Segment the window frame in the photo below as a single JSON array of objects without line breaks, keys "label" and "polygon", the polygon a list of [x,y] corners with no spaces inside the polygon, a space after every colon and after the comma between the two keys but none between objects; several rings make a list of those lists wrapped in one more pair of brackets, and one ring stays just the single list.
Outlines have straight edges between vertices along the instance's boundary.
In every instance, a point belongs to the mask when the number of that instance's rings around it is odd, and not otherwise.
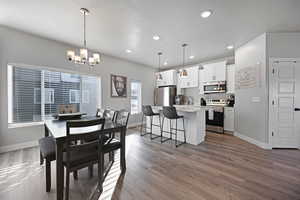
[{"label": "window frame", "polygon": [[[94,77],[98,79],[98,82],[100,91],[98,95],[97,102],[97,107],[100,108],[102,107],[102,94],[103,90],[102,85],[102,79],[100,75],[96,75],[94,74],[76,71],[73,71],[56,67],[40,66],[31,65],[19,63],[8,63],[7,66],[7,102],[8,108],[7,112],[8,120],[7,119],[8,128],[17,128],[21,127],[38,126],[44,124],[45,119],[44,106],[45,105],[41,104],[42,108],[42,119],[41,121],[31,122],[13,122],[13,68],[15,67],[29,69],[37,69],[43,71],[47,70],[48,71],[64,73],[67,73],[72,75],[89,76]],[[45,95],[42,89],[41,100],[41,102],[44,95]],[[44,73],[42,73],[42,80],[44,80]],[[44,81],[42,81],[42,87],[44,87]],[[55,98],[53,95],[53,99]]]}]

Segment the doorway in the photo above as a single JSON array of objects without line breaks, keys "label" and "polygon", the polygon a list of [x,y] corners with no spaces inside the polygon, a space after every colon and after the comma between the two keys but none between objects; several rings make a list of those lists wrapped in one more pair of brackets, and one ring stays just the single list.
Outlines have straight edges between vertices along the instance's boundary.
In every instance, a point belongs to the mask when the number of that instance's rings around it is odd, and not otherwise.
[{"label": "doorway", "polygon": [[273,148],[299,148],[300,146],[300,78],[300,59],[270,59],[270,68],[269,91],[270,96],[269,117],[269,141]]}]

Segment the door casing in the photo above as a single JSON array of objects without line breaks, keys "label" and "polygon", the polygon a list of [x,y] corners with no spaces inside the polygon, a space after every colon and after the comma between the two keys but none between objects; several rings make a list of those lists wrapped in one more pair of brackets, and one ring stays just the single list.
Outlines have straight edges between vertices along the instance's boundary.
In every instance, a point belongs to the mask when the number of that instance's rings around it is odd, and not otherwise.
[{"label": "door casing", "polygon": [[[268,87],[269,95],[268,99],[269,103],[269,110],[268,108],[269,118],[268,139],[269,142],[268,143],[270,147],[273,147],[272,134],[274,127],[273,129],[273,124],[271,115],[273,114],[272,110],[272,106],[273,106],[272,102],[274,99],[274,92],[271,86],[273,86],[272,85],[274,81],[273,70],[273,66],[274,62],[295,62],[300,63],[300,58],[269,58],[268,79]],[[299,131],[298,140],[298,149],[300,149],[300,133]]]}]

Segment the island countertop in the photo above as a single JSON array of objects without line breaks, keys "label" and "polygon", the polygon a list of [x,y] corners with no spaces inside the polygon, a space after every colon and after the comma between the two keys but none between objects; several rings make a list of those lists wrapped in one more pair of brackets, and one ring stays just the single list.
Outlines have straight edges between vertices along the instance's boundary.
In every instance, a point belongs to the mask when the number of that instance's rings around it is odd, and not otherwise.
[{"label": "island countertop", "polygon": [[[195,105],[174,105],[174,106],[178,112],[187,112],[189,113],[198,112],[204,109],[206,109],[206,107],[205,106]],[[158,110],[162,110],[163,106],[152,106],[153,109]]]}]

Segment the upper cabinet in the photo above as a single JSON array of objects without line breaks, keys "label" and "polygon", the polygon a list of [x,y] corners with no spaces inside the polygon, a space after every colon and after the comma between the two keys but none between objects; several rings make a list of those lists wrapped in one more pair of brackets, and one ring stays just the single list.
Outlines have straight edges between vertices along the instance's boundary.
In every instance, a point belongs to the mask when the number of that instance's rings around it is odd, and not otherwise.
[{"label": "upper cabinet", "polygon": [[225,81],[226,81],[226,61],[221,61],[223,62],[212,63],[203,65],[203,69],[204,68],[201,73],[202,75],[200,78],[202,83],[212,82]]},{"label": "upper cabinet", "polygon": [[227,70],[226,69],[227,73],[227,93],[233,93],[231,94],[235,93],[235,65],[228,65],[226,66]]},{"label": "upper cabinet", "polygon": [[193,67],[185,68],[185,69],[187,72],[187,76],[178,76],[178,82],[177,86],[179,89],[184,88],[189,88],[198,87],[199,85],[199,66],[195,66]]},{"label": "upper cabinet", "polygon": [[[167,70],[169,71],[158,72],[161,74],[162,78],[162,80],[157,80],[157,87],[163,86],[176,85],[177,85],[177,71],[175,70]],[[156,75],[158,74],[157,72]]]}]

